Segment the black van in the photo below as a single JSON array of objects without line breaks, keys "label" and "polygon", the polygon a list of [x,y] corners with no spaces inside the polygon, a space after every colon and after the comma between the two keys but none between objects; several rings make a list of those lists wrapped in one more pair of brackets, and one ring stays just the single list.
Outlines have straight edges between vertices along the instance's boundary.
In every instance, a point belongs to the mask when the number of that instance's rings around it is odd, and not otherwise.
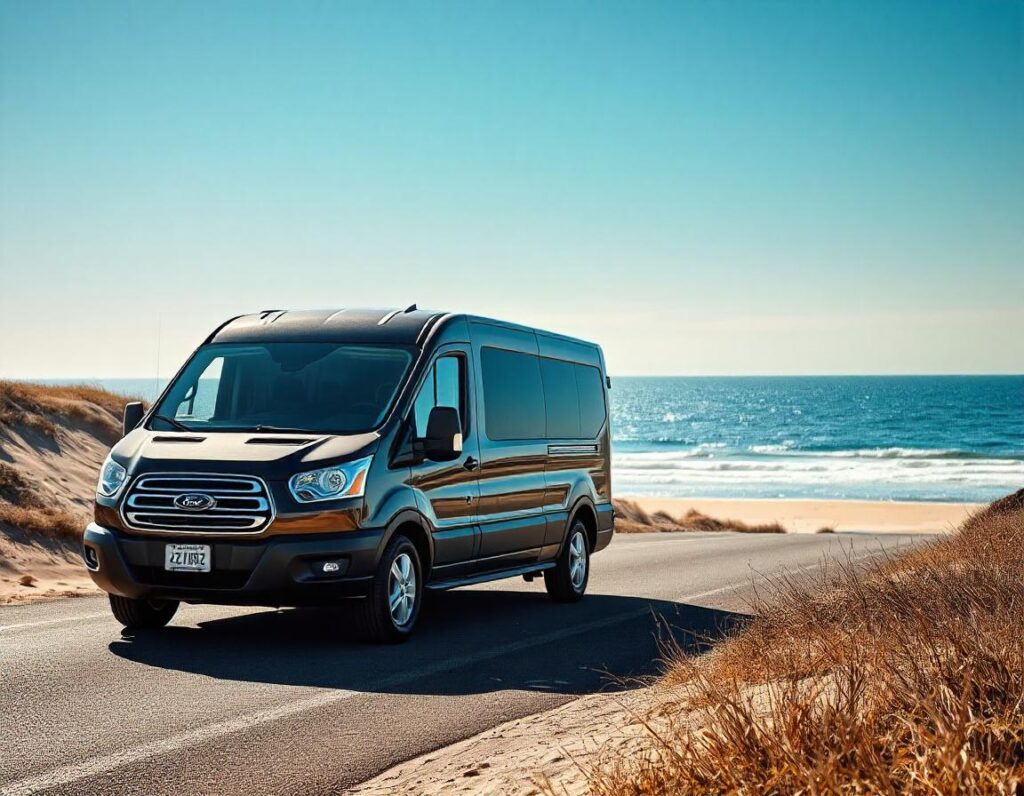
[{"label": "black van", "polygon": [[499,578],[543,575],[546,590],[555,601],[578,601],[587,588],[590,555],[608,545],[613,532],[607,390],[609,384],[600,347],[576,339],[484,318],[418,310],[415,305],[404,310],[268,311],[233,318],[214,331],[182,368],[147,414],[138,402],[125,406],[124,437],[112,450],[98,479],[94,521],[85,531],[83,556],[95,582],[109,594],[113,615],[128,628],[158,627],[168,623],[180,602],[271,606],[326,605],[351,596],[359,623],[369,638],[393,643],[407,638],[417,621],[424,589],[446,589]]}]

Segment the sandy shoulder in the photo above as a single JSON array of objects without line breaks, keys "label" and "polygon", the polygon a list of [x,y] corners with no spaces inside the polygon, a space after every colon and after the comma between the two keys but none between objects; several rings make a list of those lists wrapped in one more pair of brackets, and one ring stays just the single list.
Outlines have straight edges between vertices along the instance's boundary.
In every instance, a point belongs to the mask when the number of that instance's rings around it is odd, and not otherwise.
[{"label": "sandy shoulder", "polygon": [[589,791],[586,770],[606,754],[634,749],[639,754],[646,731],[640,719],[649,714],[654,704],[653,688],[640,688],[633,691],[587,695],[555,709],[505,723],[463,741],[402,763],[344,793],[362,796],[389,796],[393,794],[414,794],[418,796],[465,795],[536,796],[542,793],[541,783],[546,781],[553,792],[567,796],[581,796]]},{"label": "sandy shoulder", "polygon": [[102,593],[92,581],[78,553],[48,540],[30,536],[14,529],[0,527],[0,605],[23,604],[66,597],[94,596]]},{"label": "sandy shoulder", "polygon": [[812,533],[822,527],[831,527],[838,531],[860,531],[904,533],[935,533],[953,531],[971,514],[984,508],[985,504],[967,503],[868,501],[844,500],[659,498],[619,495],[615,497],[635,502],[648,512],[664,511],[675,517],[682,516],[691,508],[714,518],[740,520],[749,524],[756,524],[777,522],[793,532]]}]

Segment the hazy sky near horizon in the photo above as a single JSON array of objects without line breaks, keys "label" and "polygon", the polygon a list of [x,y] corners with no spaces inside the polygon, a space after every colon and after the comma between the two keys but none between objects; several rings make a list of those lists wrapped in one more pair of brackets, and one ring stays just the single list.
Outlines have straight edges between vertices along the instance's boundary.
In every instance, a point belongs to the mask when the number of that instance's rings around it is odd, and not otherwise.
[{"label": "hazy sky near horizon", "polygon": [[0,2],[0,377],[132,377],[172,371],[219,320],[264,308],[418,305],[476,312],[583,336],[603,344],[612,374],[915,373],[1024,372],[1024,5],[1020,2],[430,2]]}]

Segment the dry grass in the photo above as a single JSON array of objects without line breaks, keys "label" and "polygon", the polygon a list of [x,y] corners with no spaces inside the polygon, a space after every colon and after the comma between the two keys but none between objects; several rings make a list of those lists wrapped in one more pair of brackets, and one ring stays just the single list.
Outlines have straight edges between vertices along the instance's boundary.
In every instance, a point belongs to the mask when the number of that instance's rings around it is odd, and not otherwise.
[{"label": "dry grass", "polygon": [[20,506],[31,505],[29,506],[42,505],[40,499],[27,481],[16,468],[0,461],[0,499]]},{"label": "dry grass", "polygon": [[51,503],[26,479],[18,469],[0,461],[0,523],[27,532],[50,538],[60,543],[78,545],[88,518],[85,512],[78,513],[52,507]]},{"label": "dry grass", "polygon": [[58,509],[33,506],[29,507],[13,505],[0,500],[0,524],[5,524],[27,532],[38,534],[58,541],[77,545],[81,540],[84,528],[88,521],[88,515]]},{"label": "dry grass", "polygon": [[0,399],[12,400],[29,410],[82,417],[87,416],[76,410],[76,405],[83,403],[92,404],[104,410],[113,417],[119,419],[126,402],[141,399],[128,397],[86,384],[56,386],[14,381],[0,380]]},{"label": "dry grass", "polygon": [[778,523],[752,525],[739,520],[713,518],[691,508],[683,517],[675,518],[663,511],[649,513],[635,502],[626,500],[615,500],[614,504],[616,515],[615,528],[617,532],[633,533],[650,532],[694,531],[728,531],[748,533],[787,533],[786,529]]},{"label": "dry grass", "polygon": [[75,420],[99,430],[105,440],[112,443],[120,436],[120,422],[124,404],[133,399],[87,385],[50,386],[24,382],[0,380],[0,430],[5,426],[20,426],[37,431],[53,439],[57,439],[61,421]]},{"label": "dry grass", "polygon": [[1024,489],[972,518],[954,535],[896,558],[859,567],[847,562],[826,572],[815,582],[780,580],[771,600],[757,606],[757,619],[703,658],[675,657],[665,679],[688,695],[651,734],[648,756],[604,761],[591,777],[590,788],[596,796],[696,793],[1024,794]]},{"label": "dry grass", "polygon": [[63,542],[79,543],[87,519],[85,515],[50,507],[45,499],[36,492],[16,468],[0,462],[0,522],[28,532],[33,532]]}]

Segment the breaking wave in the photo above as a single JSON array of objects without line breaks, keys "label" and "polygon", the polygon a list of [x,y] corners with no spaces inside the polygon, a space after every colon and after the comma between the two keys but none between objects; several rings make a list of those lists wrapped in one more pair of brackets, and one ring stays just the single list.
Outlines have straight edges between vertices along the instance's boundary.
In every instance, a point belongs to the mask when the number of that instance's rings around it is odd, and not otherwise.
[{"label": "breaking wave", "polygon": [[719,449],[714,455],[691,449],[669,451],[621,452],[613,456],[613,475],[617,492],[634,494],[747,495],[807,496],[825,494],[837,497],[887,497],[891,499],[960,499],[965,490],[987,500],[1024,486],[1024,457],[991,457],[940,450],[899,448],[818,452],[773,449],[777,446],[758,446],[760,451],[724,453]]}]

